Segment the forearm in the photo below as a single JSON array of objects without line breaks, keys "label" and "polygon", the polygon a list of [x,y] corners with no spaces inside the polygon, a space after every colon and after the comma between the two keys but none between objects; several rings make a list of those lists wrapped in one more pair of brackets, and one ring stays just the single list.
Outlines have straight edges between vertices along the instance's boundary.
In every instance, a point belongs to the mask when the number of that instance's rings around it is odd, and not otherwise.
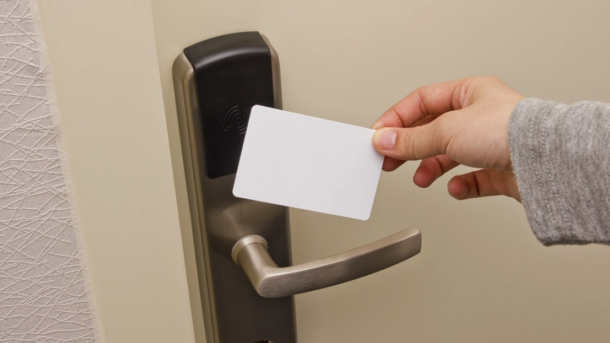
[{"label": "forearm", "polygon": [[521,101],[515,108],[510,118],[509,131],[509,140],[511,159],[522,201],[531,227],[538,239],[545,245],[568,244],[610,243],[610,105],[596,102],[580,102],[570,106],[564,104],[529,98]]}]

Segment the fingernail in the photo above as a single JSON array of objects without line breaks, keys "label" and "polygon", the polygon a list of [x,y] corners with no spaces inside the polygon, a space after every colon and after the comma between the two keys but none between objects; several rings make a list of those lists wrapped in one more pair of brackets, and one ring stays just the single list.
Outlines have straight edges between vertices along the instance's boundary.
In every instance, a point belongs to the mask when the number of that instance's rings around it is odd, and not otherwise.
[{"label": "fingernail", "polygon": [[375,130],[377,130],[381,128],[382,126],[383,128],[383,124],[381,122],[377,122],[373,124],[371,128]]},{"label": "fingernail", "polygon": [[374,136],[374,139],[378,147],[383,150],[392,150],[394,147],[396,142],[397,136],[396,131],[387,129],[389,130],[385,130],[377,131]]}]

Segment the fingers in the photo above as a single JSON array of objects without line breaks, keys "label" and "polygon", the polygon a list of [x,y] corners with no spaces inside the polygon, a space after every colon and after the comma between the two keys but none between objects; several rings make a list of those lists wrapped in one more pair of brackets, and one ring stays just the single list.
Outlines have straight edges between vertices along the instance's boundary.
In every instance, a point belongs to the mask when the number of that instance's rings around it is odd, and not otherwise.
[{"label": "fingers", "polygon": [[395,170],[403,164],[405,163],[405,161],[399,160],[389,157],[385,157],[384,160],[382,167],[382,170],[387,171],[387,172]]},{"label": "fingers", "polygon": [[373,145],[378,152],[384,155],[395,159],[404,161],[409,160],[418,160],[444,154],[453,134],[451,130],[446,128],[447,120],[444,118],[439,118],[427,124],[411,128],[385,128],[377,130],[373,136]]},{"label": "fingers", "polygon": [[447,82],[435,84],[420,88],[409,94],[383,114],[372,126],[373,129],[378,129],[384,127],[410,127],[427,116],[437,116],[449,111],[455,110],[461,108],[462,90],[462,86],[465,80],[456,80]]},{"label": "fingers", "polygon": [[503,195],[515,198],[519,202],[520,198],[514,174],[510,172],[491,169],[483,169],[454,177],[448,182],[448,190],[451,196],[459,200],[498,195]]},{"label": "fingers", "polygon": [[427,188],[437,179],[460,164],[445,155],[440,155],[422,160],[412,179],[416,185],[423,188]]}]

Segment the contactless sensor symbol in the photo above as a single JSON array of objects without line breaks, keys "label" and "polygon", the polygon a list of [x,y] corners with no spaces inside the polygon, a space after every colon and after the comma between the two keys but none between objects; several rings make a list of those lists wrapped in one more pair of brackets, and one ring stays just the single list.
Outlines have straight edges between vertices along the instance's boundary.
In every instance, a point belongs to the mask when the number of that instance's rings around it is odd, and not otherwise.
[{"label": "contactless sensor symbol", "polygon": [[245,134],[247,127],[247,116],[241,113],[237,105],[230,108],[225,114],[222,122],[222,126],[225,131],[231,131],[236,132],[240,134]]}]

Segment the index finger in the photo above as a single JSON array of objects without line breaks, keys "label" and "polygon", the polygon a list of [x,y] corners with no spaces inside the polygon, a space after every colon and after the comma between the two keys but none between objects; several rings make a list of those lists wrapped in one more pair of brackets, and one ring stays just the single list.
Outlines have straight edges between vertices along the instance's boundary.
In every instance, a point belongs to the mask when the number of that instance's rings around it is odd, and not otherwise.
[{"label": "index finger", "polygon": [[447,112],[462,108],[462,85],[466,79],[462,79],[430,85],[420,88],[414,91],[401,100],[384,113],[372,126],[373,129],[378,129],[384,127],[409,127],[428,116],[437,116]]}]

